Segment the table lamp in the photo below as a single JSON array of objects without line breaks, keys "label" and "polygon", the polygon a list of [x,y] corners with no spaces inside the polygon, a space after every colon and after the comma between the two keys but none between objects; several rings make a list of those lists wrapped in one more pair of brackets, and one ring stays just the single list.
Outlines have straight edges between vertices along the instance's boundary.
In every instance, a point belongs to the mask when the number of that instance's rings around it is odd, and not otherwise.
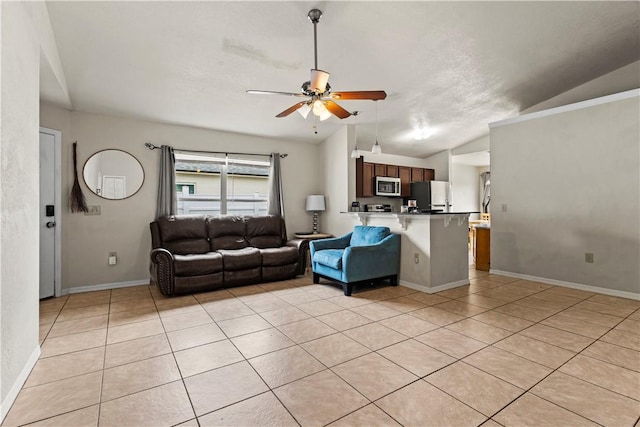
[{"label": "table lamp", "polygon": [[306,211],[313,211],[313,234],[318,234],[318,217],[320,212],[325,210],[325,200],[323,195],[308,195],[306,201]]}]

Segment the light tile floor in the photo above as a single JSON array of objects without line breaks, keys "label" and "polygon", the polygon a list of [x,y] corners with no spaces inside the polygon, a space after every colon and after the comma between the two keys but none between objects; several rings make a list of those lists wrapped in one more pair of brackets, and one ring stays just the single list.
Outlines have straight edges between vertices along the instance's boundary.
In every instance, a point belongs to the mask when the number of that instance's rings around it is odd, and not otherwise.
[{"label": "light tile floor", "polygon": [[314,286],[309,277],[171,298],[162,297],[154,287],[144,286],[79,294],[43,301],[40,305],[41,356],[2,425],[96,426],[225,425],[377,426],[580,425],[639,426],[640,420],[640,302],[471,271],[471,285],[429,295],[403,287],[357,288],[352,297],[344,297],[340,288],[325,281]]}]

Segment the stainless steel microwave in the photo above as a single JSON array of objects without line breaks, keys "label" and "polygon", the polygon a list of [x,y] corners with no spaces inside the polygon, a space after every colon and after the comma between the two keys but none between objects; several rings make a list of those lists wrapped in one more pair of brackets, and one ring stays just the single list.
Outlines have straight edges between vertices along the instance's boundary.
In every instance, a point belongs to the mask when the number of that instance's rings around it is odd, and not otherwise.
[{"label": "stainless steel microwave", "polygon": [[375,179],[375,194],[378,196],[401,196],[401,182],[400,178],[388,177],[384,177],[376,176]]}]

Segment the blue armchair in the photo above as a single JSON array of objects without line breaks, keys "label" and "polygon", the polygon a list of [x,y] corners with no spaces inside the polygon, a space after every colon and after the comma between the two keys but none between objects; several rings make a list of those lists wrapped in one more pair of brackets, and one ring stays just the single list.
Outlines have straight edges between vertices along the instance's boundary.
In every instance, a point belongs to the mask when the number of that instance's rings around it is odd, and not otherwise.
[{"label": "blue armchair", "polygon": [[325,239],[310,241],[310,249],[313,273],[313,283],[319,283],[320,277],[341,283],[346,296],[351,296],[353,285],[357,284],[370,283],[375,280],[390,279],[391,285],[397,286],[400,261],[400,235],[391,233],[389,227],[356,226],[353,232],[337,238]]}]

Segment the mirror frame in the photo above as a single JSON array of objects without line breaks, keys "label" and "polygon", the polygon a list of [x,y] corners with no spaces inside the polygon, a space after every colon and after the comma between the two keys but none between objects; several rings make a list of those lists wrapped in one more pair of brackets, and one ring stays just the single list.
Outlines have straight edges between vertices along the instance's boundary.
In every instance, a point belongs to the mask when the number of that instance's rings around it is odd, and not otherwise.
[{"label": "mirror frame", "polygon": [[[138,193],[143,186],[145,182],[146,177],[144,168],[139,160],[132,154],[128,152],[121,149],[115,148],[107,148],[95,152],[88,157],[83,166],[82,171],[83,182],[92,194],[105,200],[116,201],[129,199]],[[86,180],[85,175],[85,170],[88,162],[94,157],[100,153],[104,152],[106,151],[118,151],[123,153],[129,156],[135,160],[138,164],[142,172],[142,180],[139,186],[136,191],[126,197],[120,198],[108,198],[96,193],[89,185]]]}]

